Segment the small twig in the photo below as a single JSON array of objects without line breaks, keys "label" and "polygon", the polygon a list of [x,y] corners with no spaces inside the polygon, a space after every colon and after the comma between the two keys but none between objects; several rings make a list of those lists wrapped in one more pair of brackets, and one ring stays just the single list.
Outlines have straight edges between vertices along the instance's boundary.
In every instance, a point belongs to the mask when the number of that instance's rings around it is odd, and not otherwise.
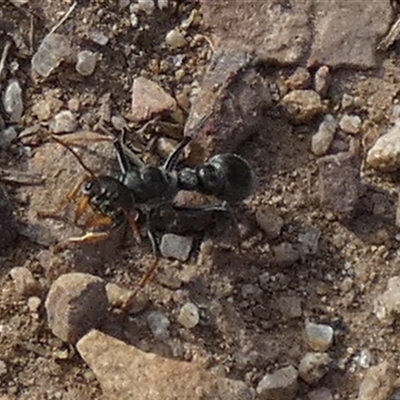
[{"label": "small twig", "polygon": [[[0,84],[1,84],[2,78],[2,74],[5,67],[5,65],[9,50],[11,46],[11,42],[9,41],[7,41],[4,46],[0,61]],[[1,85],[0,86],[1,89]]]},{"label": "small twig", "polygon": [[51,30],[49,34],[53,34],[69,17],[74,10],[77,5],[77,2],[74,2],[69,9],[64,15],[61,19]]}]

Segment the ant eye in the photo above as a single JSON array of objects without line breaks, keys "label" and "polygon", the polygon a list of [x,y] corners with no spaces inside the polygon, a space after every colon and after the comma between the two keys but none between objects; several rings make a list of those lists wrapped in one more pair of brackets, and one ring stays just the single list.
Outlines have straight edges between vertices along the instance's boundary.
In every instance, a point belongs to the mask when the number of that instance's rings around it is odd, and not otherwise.
[{"label": "ant eye", "polygon": [[84,192],[88,193],[89,192],[91,191],[94,185],[94,181],[89,181],[85,184],[84,188]]}]

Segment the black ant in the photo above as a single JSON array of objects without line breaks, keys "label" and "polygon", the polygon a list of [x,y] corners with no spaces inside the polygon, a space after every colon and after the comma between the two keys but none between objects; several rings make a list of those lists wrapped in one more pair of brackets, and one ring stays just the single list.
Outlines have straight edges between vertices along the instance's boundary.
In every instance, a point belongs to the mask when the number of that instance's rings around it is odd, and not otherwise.
[{"label": "black ant", "polygon": [[[97,217],[87,222],[84,226],[91,227],[111,224],[111,229],[120,225],[127,220],[133,230],[140,239],[136,222],[137,216],[144,213],[147,219],[147,234],[151,242],[154,255],[157,255],[157,247],[155,239],[150,227],[150,215],[153,210],[164,205],[171,205],[178,192],[182,190],[198,192],[207,195],[211,195],[222,201],[222,205],[214,205],[195,207],[182,207],[174,206],[177,210],[186,211],[227,211],[229,204],[242,201],[253,193],[255,182],[255,178],[252,169],[247,161],[238,155],[230,153],[217,154],[204,163],[193,168],[185,167],[179,170],[177,168],[178,160],[186,146],[190,143],[191,137],[186,135],[177,147],[170,155],[161,167],[148,166],[126,145],[124,137],[113,140],[121,173],[118,177],[103,175],[96,176],[85,164],[71,146],[53,135],[54,140],[63,146],[74,155],[83,168],[89,173],[89,179],[79,184],[68,197],[68,201],[73,200],[77,195],[83,183],[83,197],[75,211],[75,222],[76,224],[89,205],[97,213]],[[92,232],[77,238],[69,238],[67,242],[85,242],[95,241],[108,236],[109,232]],[[53,213],[41,213],[40,217],[53,217],[60,211]],[[107,129],[101,128],[108,134]]]}]

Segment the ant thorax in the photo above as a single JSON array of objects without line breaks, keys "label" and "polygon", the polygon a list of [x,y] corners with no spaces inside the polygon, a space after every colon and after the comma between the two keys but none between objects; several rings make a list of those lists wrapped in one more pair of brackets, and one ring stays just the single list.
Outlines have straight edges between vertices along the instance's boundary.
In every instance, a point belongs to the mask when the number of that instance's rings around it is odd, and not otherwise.
[{"label": "ant thorax", "polygon": [[150,166],[146,166],[141,168],[131,170],[121,177],[121,183],[132,192],[136,205],[157,205],[169,202],[176,196],[178,189],[176,173],[167,171],[160,168]]}]

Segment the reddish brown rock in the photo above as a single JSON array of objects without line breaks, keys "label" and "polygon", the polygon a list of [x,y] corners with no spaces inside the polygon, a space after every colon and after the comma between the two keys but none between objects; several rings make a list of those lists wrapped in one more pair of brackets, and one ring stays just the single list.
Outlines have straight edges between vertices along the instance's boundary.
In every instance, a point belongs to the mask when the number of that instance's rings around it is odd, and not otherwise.
[{"label": "reddish brown rock", "polygon": [[272,102],[267,80],[262,77],[256,68],[257,61],[253,56],[243,51],[226,50],[215,53],[202,83],[202,89],[191,109],[185,129],[185,134],[194,137],[192,149],[196,157],[191,158],[193,162],[198,162],[208,158],[211,154],[234,151],[253,133],[265,130],[265,110]]},{"label": "reddish brown rock", "polygon": [[108,300],[104,281],[100,278],[89,274],[79,273],[70,273],[61,276],[54,282],[51,287],[45,303],[49,325],[54,334],[66,343],[74,343],[92,329],[98,327],[105,317],[107,312],[108,304]]},{"label": "reddish brown rock", "polygon": [[316,34],[308,62],[309,65],[319,65],[323,64],[333,67],[347,67],[372,68],[376,66],[376,42],[388,31],[392,18],[392,8],[389,0],[366,2],[337,0],[333,1],[314,1],[315,29]]},{"label": "reddish brown rock", "polygon": [[173,97],[164,91],[159,85],[152,81],[143,77],[139,77],[134,80],[132,90],[132,110],[131,119],[136,122],[145,121],[150,119],[155,116],[164,112],[173,112],[176,108],[176,102]]},{"label": "reddish brown rock", "polygon": [[234,47],[238,49],[256,52],[262,59],[276,61],[283,64],[293,64],[299,61],[302,55],[306,52],[311,40],[311,31],[309,21],[311,1],[285,2],[270,2],[242,1],[232,0],[224,1],[202,0],[201,3],[205,24],[210,27],[213,34],[213,41],[218,49]]},{"label": "reddish brown rock", "polygon": [[196,363],[186,362],[166,358],[150,353],[146,353],[121,341],[94,330],[89,333],[77,343],[78,352],[94,372],[102,387],[105,395],[111,400],[176,400],[178,395],[180,400],[198,400],[206,398],[217,400],[254,400],[254,391],[247,387],[245,383],[224,378],[219,378],[206,371]]}]

